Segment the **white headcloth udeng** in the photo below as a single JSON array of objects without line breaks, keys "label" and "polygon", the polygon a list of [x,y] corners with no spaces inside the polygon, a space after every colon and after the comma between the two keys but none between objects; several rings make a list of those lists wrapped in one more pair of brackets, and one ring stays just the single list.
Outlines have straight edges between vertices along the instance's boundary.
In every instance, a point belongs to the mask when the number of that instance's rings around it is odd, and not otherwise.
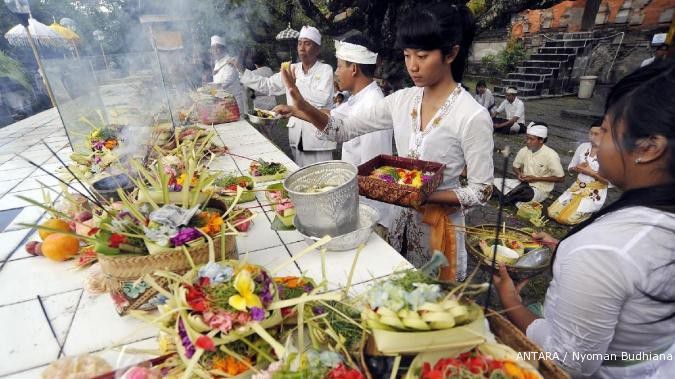
[{"label": "white headcloth udeng", "polygon": [[371,51],[363,46],[341,41],[335,41],[336,57],[345,61],[358,64],[376,64],[378,54]]},{"label": "white headcloth udeng", "polygon": [[528,126],[526,131],[526,135],[527,134],[542,138],[547,138],[547,133],[548,129],[547,127],[543,125],[537,124],[535,122],[531,122]]}]

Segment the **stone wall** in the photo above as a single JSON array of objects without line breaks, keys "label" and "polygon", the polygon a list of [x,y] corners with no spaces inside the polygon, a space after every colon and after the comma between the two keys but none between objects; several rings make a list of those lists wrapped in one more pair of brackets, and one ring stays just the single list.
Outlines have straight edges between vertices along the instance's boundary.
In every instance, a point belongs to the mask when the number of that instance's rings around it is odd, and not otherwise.
[{"label": "stone wall", "polygon": [[474,42],[469,60],[472,63],[479,63],[484,56],[492,54],[496,55],[500,52],[506,48],[507,42],[506,40],[498,41],[491,40],[483,41],[478,41]]},{"label": "stone wall", "polygon": [[[643,29],[653,29],[660,26],[667,26],[671,21],[675,12],[675,2],[671,0],[602,0],[595,21],[596,27],[628,26]],[[511,22],[511,35],[517,38],[536,33],[553,31],[576,32],[580,31],[586,0],[577,0],[575,1],[564,1],[547,9],[535,10],[526,10],[517,14],[513,15]]]}]

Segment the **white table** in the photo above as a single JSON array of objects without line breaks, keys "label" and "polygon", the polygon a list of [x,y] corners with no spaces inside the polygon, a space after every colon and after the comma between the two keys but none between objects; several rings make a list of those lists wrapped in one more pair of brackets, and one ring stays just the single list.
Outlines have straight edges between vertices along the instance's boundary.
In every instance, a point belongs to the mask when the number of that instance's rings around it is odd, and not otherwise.
[{"label": "white table", "polygon": [[[156,329],[130,317],[118,317],[109,295],[91,295],[83,290],[83,283],[89,272],[74,270],[72,262],[54,262],[42,257],[33,257],[24,252],[25,241],[37,238],[35,230],[16,225],[21,222],[34,223],[44,216],[44,212],[14,197],[17,193],[38,200],[43,200],[36,178],[55,186],[55,181],[12,155],[20,152],[52,171],[60,165],[38,141],[42,138],[65,159],[71,152],[60,118],[54,108],[0,130],[0,211],[12,209],[19,214],[0,234],[0,286],[0,377],[15,378],[38,378],[47,364],[57,359],[62,345],[61,356],[94,353],[104,358],[114,367],[119,368],[147,359],[149,355],[123,354],[110,348],[154,349]],[[275,267],[307,247],[300,234],[294,231],[272,231],[270,223],[275,217],[262,191],[256,200],[245,205],[257,214],[249,233],[236,237],[240,258],[268,267]],[[214,126],[220,139],[235,154],[279,162],[293,171],[298,167],[274,145],[245,121]],[[373,279],[410,266],[397,252],[374,233],[361,253],[353,278],[353,292],[362,289]],[[326,253],[327,275],[331,289],[344,286],[356,251]],[[280,275],[297,275],[304,273],[317,279],[321,279],[321,258],[317,251],[301,258],[281,271]],[[213,161],[212,168],[247,175],[249,160],[223,155]],[[37,299],[38,294],[42,299],[58,339],[54,338]]]}]

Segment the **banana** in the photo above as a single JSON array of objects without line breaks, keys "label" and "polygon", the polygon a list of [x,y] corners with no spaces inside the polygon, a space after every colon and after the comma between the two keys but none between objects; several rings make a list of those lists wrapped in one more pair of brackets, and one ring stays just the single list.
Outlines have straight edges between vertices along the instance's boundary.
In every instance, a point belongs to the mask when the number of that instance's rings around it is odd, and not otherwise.
[{"label": "banana", "polygon": [[429,325],[421,319],[417,318],[406,318],[402,320],[402,324],[411,329],[425,331],[430,329]]},{"label": "banana", "polygon": [[450,322],[446,322],[442,321],[444,322],[431,322],[429,323],[430,327],[434,330],[439,330],[450,329],[454,327],[455,326],[455,322],[454,321]]},{"label": "banana", "polygon": [[457,307],[461,306],[460,305],[458,301],[453,299],[449,299],[440,304],[443,306],[441,307],[445,310],[448,310]]},{"label": "banana", "polygon": [[368,319],[367,321],[366,319],[366,324],[369,328],[373,329],[388,330],[392,330],[392,328],[376,320],[372,319]]},{"label": "banana", "polygon": [[402,310],[398,312],[398,316],[402,319],[408,318],[413,319],[421,319],[421,318],[418,312],[410,310],[402,309]]},{"label": "banana", "polygon": [[386,325],[399,329],[403,329],[407,328],[405,326],[397,316],[392,317],[390,316],[382,316],[379,322]]},{"label": "banana", "polygon": [[444,312],[426,312],[422,317],[422,319],[426,322],[450,322],[454,324],[455,319],[454,318],[450,313]]},{"label": "banana", "polygon": [[365,308],[362,312],[361,317],[364,320],[379,320],[379,315],[370,309],[369,308]]},{"label": "banana", "polygon": [[385,307],[379,307],[377,310],[377,314],[381,316],[393,317],[398,318],[398,317],[397,313],[390,309]]},{"label": "banana", "polygon": [[506,345],[495,343],[484,343],[478,346],[478,350],[482,353],[491,357],[498,360],[504,360],[519,361],[517,352],[510,347]]},{"label": "banana", "polygon": [[453,308],[449,310],[449,313],[454,317],[457,324],[465,322],[465,321],[469,320],[469,313],[467,307],[462,305]]},{"label": "banana", "polygon": [[444,312],[444,307],[440,304],[427,302],[423,304],[418,308],[418,309],[422,311],[435,312]]}]

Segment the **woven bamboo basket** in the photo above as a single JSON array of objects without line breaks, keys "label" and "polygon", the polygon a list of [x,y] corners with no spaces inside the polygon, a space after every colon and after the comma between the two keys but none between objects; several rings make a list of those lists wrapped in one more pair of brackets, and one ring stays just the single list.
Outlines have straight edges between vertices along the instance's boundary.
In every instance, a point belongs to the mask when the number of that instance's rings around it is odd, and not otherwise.
[{"label": "woven bamboo basket", "polygon": [[[409,158],[386,155],[378,155],[378,156],[364,163],[358,167],[358,183],[360,195],[376,200],[405,207],[409,207],[416,208],[425,203],[431,193],[437,189],[443,180],[443,172],[445,165],[439,163],[419,160]],[[425,172],[433,172],[433,177],[419,188],[387,182],[370,176],[375,169],[383,166],[391,166],[410,170],[415,169]]]},{"label": "woven bamboo basket", "polygon": [[[182,249],[168,249],[151,255],[125,255],[111,256],[98,254],[101,270],[106,279],[106,285],[109,290],[117,311],[122,316],[126,315],[130,310],[153,310],[161,301],[160,294],[140,278],[160,270],[183,274],[192,268],[192,263],[198,265],[207,263],[209,259],[209,245],[205,238],[201,238],[188,244],[187,249],[190,260]],[[236,244],[235,237],[230,235],[217,235],[212,237],[215,255],[222,260],[229,259],[237,259]],[[225,211],[227,207],[225,202],[215,199],[211,199],[207,206]],[[159,285],[164,286],[166,281],[162,278],[154,278]]]},{"label": "woven bamboo basket", "polygon": [[[506,265],[507,270],[514,280],[519,281],[539,275],[547,271],[550,267],[550,262],[549,264],[537,267],[517,267],[510,265]],[[471,235],[466,238],[466,244],[468,253],[476,259],[483,269],[487,270],[491,270],[491,262],[489,262],[487,257],[482,252],[478,244],[480,237],[473,235]],[[509,227],[505,227],[505,229],[508,233],[517,235],[520,238],[531,240],[531,235],[518,229]],[[479,229],[483,229],[490,235],[494,236],[494,230],[495,226],[492,224],[483,224],[472,227]]]},{"label": "woven bamboo basket", "polygon": [[[504,317],[491,311],[487,318],[489,322],[491,331],[495,336],[498,342],[511,347],[517,352],[531,352],[542,353],[536,355],[544,356],[540,347],[526,337],[526,335]],[[539,359],[534,362],[531,362],[546,379],[568,379],[571,377],[553,361],[544,359]]]},{"label": "woven bamboo basket", "polygon": [[[186,272],[192,267],[190,261],[183,252],[173,251],[168,251],[156,254],[139,256],[113,256],[99,255],[99,262],[118,313],[123,316],[131,310],[152,310],[159,304],[158,292],[141,280],[143,276],[162,270],[182,274]],[[207,241],[200,241],[187,249],[192,261],[195,265],[206,264],[209,259],[209,247]],[[224,256],[220,256],[221,259],[237,259],[235,236],[225,236]],[[214,250],[219,257],[223,239],[221,235],[213,237]],[[154,278],[162,287],[165,283],[163,278]]]}]

